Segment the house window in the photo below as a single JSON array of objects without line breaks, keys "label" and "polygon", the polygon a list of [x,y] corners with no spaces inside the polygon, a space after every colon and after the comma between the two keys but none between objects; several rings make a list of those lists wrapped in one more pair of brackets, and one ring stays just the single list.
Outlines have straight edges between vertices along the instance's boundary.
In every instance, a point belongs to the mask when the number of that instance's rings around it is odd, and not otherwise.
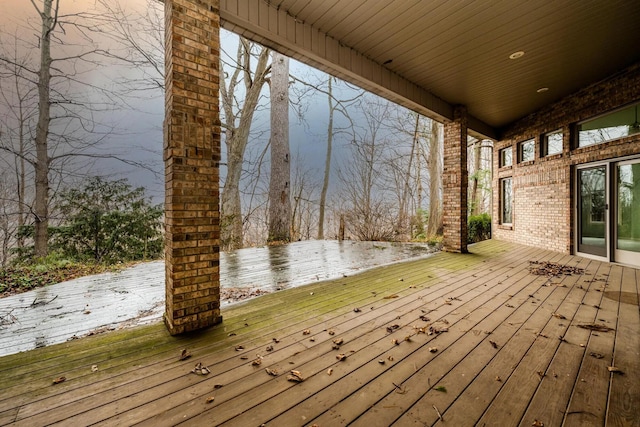
[{"label": "house window", "polygon": [[535,148],[535,139],[531,139],[526,141],[522,142],[518,145],[518,154],[520,162],[525,162],[534,160]]},{"label": "house window", "polygon": [[511,146],[506,148],[499,151],[499,157],[500,167],[504,167],[511,166],[512,164],[512,150]]},{"label": "house window", "polygon": [[500,179],[500,220],[501,224],[512,224],[512,210],[513,200],[512,177]]},{"label": "house window", "polygon": [[549,156],[561,153],[563,149],[563,135],[562,131],[558,131],[549,133],[544,136],[543,147],[543,151],[545,156]]},{"label": "house window", "polygon": [[578,148],[601,143],[635,134],[640,133],[640,104],[636,104],[578,124],[577,126],[578,140]]}]

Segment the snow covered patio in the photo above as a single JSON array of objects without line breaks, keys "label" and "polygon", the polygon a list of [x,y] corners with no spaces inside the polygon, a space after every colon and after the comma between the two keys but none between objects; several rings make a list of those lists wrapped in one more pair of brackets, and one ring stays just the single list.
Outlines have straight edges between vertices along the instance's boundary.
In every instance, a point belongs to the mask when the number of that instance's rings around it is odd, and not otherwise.
[{"label": "snow covered patio", "polygon": [[[347,277],[284,290],[223,309],[224,323],[201,331],[171,337],[163,325],[155,324],[107,333],[0,358],[0,424],[29,425],[207,425],[270,426],[309,425],[475,425],[637,425],[640,415],[640,318],[638,307],[640,270],[504,242],[486,241],[470,247],[471,254],[438,253],[430,258],[382,267]],[[535,275],[554,271],[564,266],[561,276]]]}]

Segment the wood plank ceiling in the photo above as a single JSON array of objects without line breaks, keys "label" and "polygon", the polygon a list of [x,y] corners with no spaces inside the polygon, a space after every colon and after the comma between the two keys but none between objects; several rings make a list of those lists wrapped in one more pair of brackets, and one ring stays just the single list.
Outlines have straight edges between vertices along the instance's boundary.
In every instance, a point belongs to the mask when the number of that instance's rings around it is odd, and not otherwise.
[{"label": "wood plank ceiling", "polygon": [[[449,118],[452,105],[465,104],[473,117],[472,124],[480,134],[496,137],[501,129],[541,107],[640,60],[640,1],[634,0],[457,0],[221,0],[221,18],[223,26],[323,70],[339,76],[405,105],[438,118]],[[520,59],[510,59],[509,55],[519,51],[525,52]],[[349,65],[345,65],[344,55],[350,56]],[[353,64],[358,57],[363,64]]]}]

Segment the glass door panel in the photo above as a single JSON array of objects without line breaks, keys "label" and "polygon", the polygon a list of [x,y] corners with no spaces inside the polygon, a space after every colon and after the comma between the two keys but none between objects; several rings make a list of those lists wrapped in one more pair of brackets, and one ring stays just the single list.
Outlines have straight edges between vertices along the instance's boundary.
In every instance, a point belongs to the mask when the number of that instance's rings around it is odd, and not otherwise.
[{"label": "glass door panel", "polygon": [[616,165],[616,195],[615,260],[623,263],[640,266],[640,160],[620,163]]},{"label": "glass door panel", "polygon": [[605,165],[577,170],[578,197],[578,251],[584,253],[606,257],[608,252],[607,249],[607,183],[606,174],[607,168]]}]

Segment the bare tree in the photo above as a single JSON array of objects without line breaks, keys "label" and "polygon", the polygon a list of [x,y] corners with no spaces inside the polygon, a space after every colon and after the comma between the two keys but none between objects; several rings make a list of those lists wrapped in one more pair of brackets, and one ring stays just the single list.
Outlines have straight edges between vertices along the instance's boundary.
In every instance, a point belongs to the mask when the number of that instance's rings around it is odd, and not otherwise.
[{"label": "bare tree", "polygon": [[272,54],[271,77],[270,81],[271,123],[271,136],[270,140],[271,156],[271,169],[269,191],[269,225],[267,242],[289,242],[291,238],[290,164],[289,133],[289,58],[275,51]]},{"label": "bare tree", "polygon": [[347,204],[346,218],[347,226],[356,239],[363,240],[390,240],[393,235],[395,211],[386,191],[387,186],[386,177],[382,172],[385,152],[388,141],[383,133],[382,124],[389,111],[389,102],[376,100],[371,97],[363,103],[364,128],[352,143],[349,160],[343,164],[338,174],[342,184],[343,198]]},{"label": "bare tree", "polygon": [[[225,78],[224,84],[220,86],[221,99],[224,115],[224,140],[226,145],[227,167],[227,172],[221,196],[221,245],[223,249],[235,249],[243,246],[243,221],[240,191],[240,183],[245,153],[249,138],[253,117],[260,98],[261,91],[270,71],[269,58],[269,49],[257,45],[244,38],[240,38],[235,59],[230,63],[225,63],[221,56],[221,69]],[[240,89],[244,89],[244,93],[239,95]],[[256,60],[255,68],[251,64]],[[244,84],[243,88],[238,88],[240,84]]]},{"label": "bare tree", "polygon": [[442,233],[443,212],[442,189],[443,160],[442,153],[442,139],[443,135],[442,130],[442,125],[432,119],[431,127],[428,156],[426,160],[429,172],[429,213],[426,233],[428,237],[439,235]]}]

